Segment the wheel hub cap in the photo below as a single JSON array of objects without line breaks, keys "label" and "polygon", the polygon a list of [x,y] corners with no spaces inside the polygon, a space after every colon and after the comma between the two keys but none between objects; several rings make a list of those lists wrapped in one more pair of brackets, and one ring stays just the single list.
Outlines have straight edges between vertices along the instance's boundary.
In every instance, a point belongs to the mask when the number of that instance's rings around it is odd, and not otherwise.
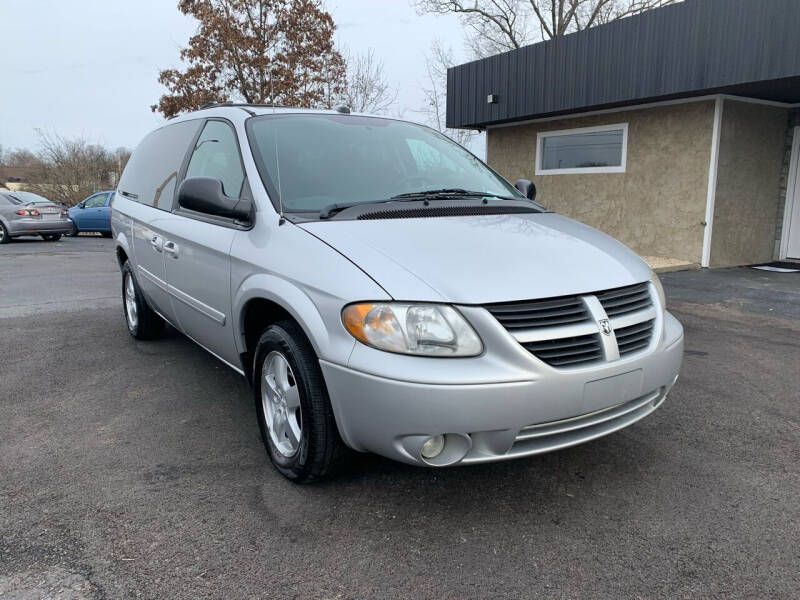
[{"label": "wheel hub cap", "polygon": [[296,380],[285,356],[279,352],[275,351],[269,353],[265,359],[262,371],[262,404],[266,423],[272,442],[280,453],[286,457],[290,457],[298,452],[302,435],[302,415],[299,392]]}]

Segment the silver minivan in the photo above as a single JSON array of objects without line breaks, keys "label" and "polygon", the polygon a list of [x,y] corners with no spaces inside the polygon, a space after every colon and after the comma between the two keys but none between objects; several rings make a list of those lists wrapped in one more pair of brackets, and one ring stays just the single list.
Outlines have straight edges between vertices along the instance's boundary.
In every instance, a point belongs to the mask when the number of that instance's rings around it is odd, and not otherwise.
[{"label": "silver minivan", "polygon": [[468,151],[430,128],[399,120],[351,114],[346,108],[325,111],[219,104],[175,118],[143,139],[125,169],[113,201],[112,220],[127,326],[134,339],[153,339],[168,323],[251,381],[262,438],[276,469],[294,481],[311,481],[332,473],[346,462],[349,450],[372,452],[414,465],[441,466],[473,464],[529,456],[586,442],[633,424],[659,407],[677,379],[683,352],[683,330],[666,308],[660,280],[639,257],[609,236],[548,210],[535,201],[535,185],[524,179],[512,186]]}]

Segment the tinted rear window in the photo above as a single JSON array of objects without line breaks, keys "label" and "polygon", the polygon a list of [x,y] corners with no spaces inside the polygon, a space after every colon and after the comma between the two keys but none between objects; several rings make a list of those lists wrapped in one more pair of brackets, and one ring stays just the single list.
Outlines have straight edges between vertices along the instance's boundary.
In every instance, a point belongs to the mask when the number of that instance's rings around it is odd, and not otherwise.
[{"label": "tinted rear window", "polygon": [[5,193],[1,195],[5,196],[13,204],[50,204],[51,201],[34,193],[22,191],[17,191],[12,193]]},{"label": "tinted rear window", "polygon": [[152,132],[144,138],[134,152],[125,169],[119,183],[119,190],[131,194],[136,194],[138,202],[165,210],[172,210],[176,183],[183,160],[203,121],[199,119],[168,125]]}]

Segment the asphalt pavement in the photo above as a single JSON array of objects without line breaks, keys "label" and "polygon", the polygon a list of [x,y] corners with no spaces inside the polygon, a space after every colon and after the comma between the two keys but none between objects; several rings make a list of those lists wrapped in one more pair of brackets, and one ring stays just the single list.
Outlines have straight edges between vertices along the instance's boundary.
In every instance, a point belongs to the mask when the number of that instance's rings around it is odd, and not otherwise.
[{"label": "asphalt pavement", "polygon": [[301,487],[286,481],[270,466],[260,440],[251,395],[245,380],[174,330],[157,342],[135,342],[125,331],[112,241],[91,236],[57,241],[20,240],[0,248],[0,598],[326,598],[331,599],[438,598],[800,598],[800,275],[733,269],[671,273],[663,277],[671,309],[686,327],[686,356],[680,380],[663,406],[645,420],[610,436],[561,452],[499,464],[435,470],[412,467],[371,456],[357,456],[347,473],[333,481]]}]

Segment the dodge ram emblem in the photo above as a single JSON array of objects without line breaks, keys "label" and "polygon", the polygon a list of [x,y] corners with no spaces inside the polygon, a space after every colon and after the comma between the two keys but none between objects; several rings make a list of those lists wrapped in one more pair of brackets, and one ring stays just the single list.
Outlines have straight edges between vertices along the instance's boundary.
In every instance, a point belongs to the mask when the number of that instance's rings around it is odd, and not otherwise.
[{"label": "dodge ram emblem", "polygon": [[608,319],[602,319],[598,321],[599,327],[604,335],[610,335],[612,332],[612,328]]}]

